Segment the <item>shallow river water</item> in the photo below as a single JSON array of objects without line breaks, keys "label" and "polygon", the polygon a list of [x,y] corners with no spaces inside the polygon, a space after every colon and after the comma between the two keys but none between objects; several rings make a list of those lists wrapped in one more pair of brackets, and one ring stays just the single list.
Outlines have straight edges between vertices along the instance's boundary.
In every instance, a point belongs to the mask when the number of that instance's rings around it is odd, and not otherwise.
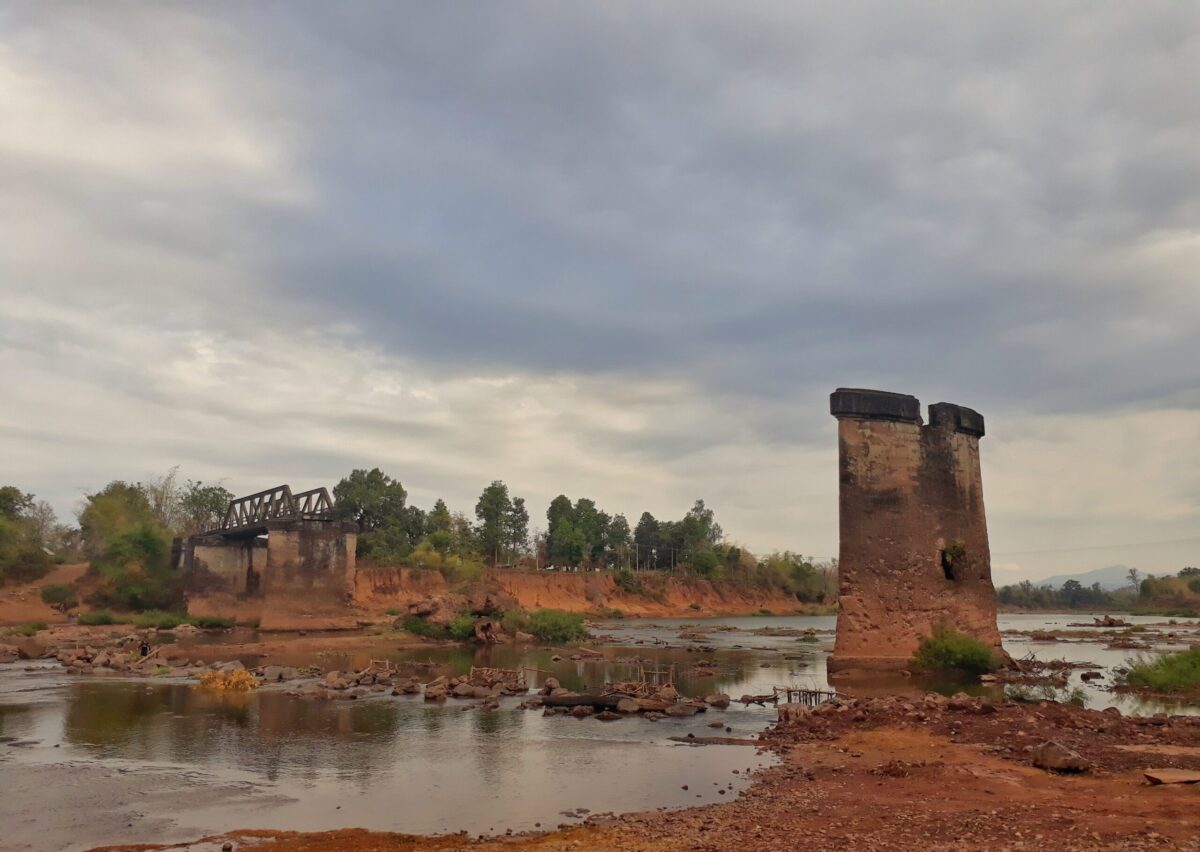
[{"label": "shallow river water", "polygon": [[[673,735],[752,737],[774,718],[774,709],[737,704],[682,720],[629,718],[609,723],[518,709],[520,698],[505,698],[497,711],[485,712],[461,702],[425,703],[420,696],[375,696],[358,701],[315,701],[292,698],[276,687],[245,694],[214,693],[174,681],[69,676],[55,663],[0,665],[0,820],[2,849],[71,849],[118,841],[175,841],[237,827],[313,830],[351,826],[416,833],[454,832],[491,833],[568,824],[591,812],[614,812],[683,806],[727,799],[745,788],[748,772],[772,759],[746,746],[690,746],[670,741]],[[471,665],[530,666],[578,690],[634,676],[637,658],[675,671],[675,681],[686,695],[722,691],[735,698],[784,685],[829,688],[825,662],[832,645],[833,616],[612,621],[593,631],[613,637],[601,660],[552,660],[556,651],[539,648],[397,650],[387,655],[396,663],[436,662],[438,672],[465,673]],[[1005,637],[1009,653],[1120,666],[1131,654],[1091,642],[1030,643],[1025,637]],[[934,688],[953,693],[963,685],[877,677],[864,681],[832,681],[837,690],[854,695]],[[698,655],[685,650],[678,634],[685,624],[707,630],[718,674],[706,677],[690,672]],[[1089,618],[1073,615],[1001,616],[1001,630],[1059,629]],[[1095,685],[1087,687],[1090,707],[1117,705],[1124,710],[1186,712],[1120,698]],[[752,633],[764,628],[814,628],[818,642]],[[322,658],[325,669],[361,668],[370,656]],[[301,663],[284,656],[245,662]],[[738,626],[737,632],[711,630],[716,625]],[[1163,619],[1129,617],[1135,623]]]}]

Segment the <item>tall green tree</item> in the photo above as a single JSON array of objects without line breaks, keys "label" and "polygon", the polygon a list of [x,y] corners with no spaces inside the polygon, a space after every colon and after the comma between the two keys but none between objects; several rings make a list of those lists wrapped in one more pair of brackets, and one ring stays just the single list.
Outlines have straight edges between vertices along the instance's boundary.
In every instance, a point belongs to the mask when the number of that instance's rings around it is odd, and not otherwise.
[{"label": "tall green tree", "polygon": [[406,503],[407,493],[400,482],[376,468],[370,470],[356,469],[334,486],[335,511],[339,517],[358,522],[360,530],[357,547],[357,556],[382,561],[398,560],[407,555],[424,532],[424,518],[409,511]]},{"label": "tall green tree", "polygon": [[527,551],[529,535],[529,523],[530,519],[524,497],[513,497],[511,506],[511,510],[507,519],[507,527],[508,545],[515,556]]},{"label": "tall green tree", "polygon": [[481,552],[493,566],[498,563],[509,540],[509,523],[513,507],[507,485],[497,479],[484,489],[475,507],[475,515],[478,521],[477,532]]},{"label": "tall green tree", "polygon": [[94,604],[126,609],[173,608],[181,605],[181,595],[177,577],[169,564],[172,533],[161,521],[158,513],[141,486],[115,480],[99,492],[89,495],[79,518],[85,551],[92,565],[91,570],[102,579],[91,600]]},{"label": "tall green tree", "polygon": [[222,522],[234,495],[221,484],[207,485],[200,481],[189,480],[179,493],[177,510],[173,513],[177,519],[177,526],[175,530],[181,536],[186,537],[217,528]]}]

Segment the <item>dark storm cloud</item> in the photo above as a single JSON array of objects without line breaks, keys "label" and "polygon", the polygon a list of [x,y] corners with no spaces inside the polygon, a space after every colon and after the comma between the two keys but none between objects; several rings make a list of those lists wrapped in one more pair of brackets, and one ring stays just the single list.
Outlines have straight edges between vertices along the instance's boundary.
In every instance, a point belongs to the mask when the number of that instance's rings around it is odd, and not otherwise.
[{"label": "dark storm cloud", "polygon": [[691,3],[678,6],[429,6],[332,9],[319,5],[250,13],[239,39],[263,35],[258,65],[287,93],[276,108],[301,131],[321,207],[273,226],[277,289],[327,306],[391,350],[444,366],[493,371],[588,371],[683,376],[718,393],[772,398],[860,378],[905,387],[913,377],[995,403],[1078,411],[1177,396],[1200,380],[1200,364],[1189,358],[1199,319],[1186,262],[1136,257],[1156,240],[1196,222],[1200,101],[1189,80],[1198,60],[1195,12],[1184,5],[1148,16],[1122,4],[1041,4],[991,11],[904,6],[722,8]]},{"label": "dark storm cloud", "polygon": [[[839,385],[881,387],[976,406],[989,418],[987,476],[999,551],[1116,530],[1127,540],[1174,537],[1197,517],[1196,486],[1175,464],[1200,411],[1200,298],[1194,272],[1200,262],[1200,12],[1194,4],[1064,3],[670,3],[313,3],[74,6],[16,2],[0,12],[0,296],[0,352],[11,366],[0,435],[15,448],[11,474],[58,501],[117,476],[135,478],[184,460],[197,475],[253,490],[276,478],[333,479],[352,466],[383,464],[418,491],[469,507],[480,484],[499,475],[536,503],[561,491],[592,494],[612,510],[680,513],[695,496],[718,497],[725,527],[749,542],[833,552],[836,537],[830,390]],[[1033,517],[1062,521],[1057,534]],[[79,438],[78,411],[92,418]]]}]

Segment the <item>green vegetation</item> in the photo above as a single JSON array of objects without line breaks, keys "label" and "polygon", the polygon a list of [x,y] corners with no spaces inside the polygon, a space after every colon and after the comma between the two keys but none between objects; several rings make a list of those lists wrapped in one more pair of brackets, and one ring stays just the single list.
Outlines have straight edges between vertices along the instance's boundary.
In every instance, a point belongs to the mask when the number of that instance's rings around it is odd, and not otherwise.
[{"label": "green vegetation", "polygon": [[74,608],[79,604],[74,592],[69,586],[58,584],[51,584],[42,588],[40,595],[43,602],[64,612]]},{"label": "green vegetation", "polygon": [[1135,569],[1129,569],[1127,586],[1114,590],[1105,590],[1097,582],[1086,588],[1076,580],[1068,580],[1058,589],[1026,581],[997,588],[997,600],[1002,606],[1046,610],[1080,609],[1091,610],[1122,610],[1138,614],[1192,617],[1200,617],[1200,569],[1188,565],[1173,576],[1143,576]]},{"label": "green vegetation", "polygon": [[89,626],[111,625],[118,622],[117,618],[111,612],[104,610],[96,610],[94,611],[81,614],[78,619],[78,623],[82,625]]},{"label": "green vegetation", "polygon": [[49,528],[53,523],[53,512],[46,503],[35,503],[34,495],[25,493],[14,486],[2,486],[0,490],[0,584],[29,582],[43,577],[53,565],[53,558],[47,551]]},{"label": "green vegetation", "polygon": [[1130,661],[1127,670],[1121,677],[1125,685],[1166,693],[1177,693],[1188,692],[1200,688],[1200,647],[1180,652],[1167,654],[1152,658],[1142,658]]},{"label": "green vegetation", "polygon": [[172,629],[182,624],[187,620],[185,615],[154,610],[149,610],[133,617],[132,622],[136,627],[145,628]]},{"label": "green vegetation", "polygon": [[448,632],[446,628],[419,616],[409,615],[404,618],[402,625],[403,630],[414,635],[435,639],[443,639],[448,637]]},{"label": "green vegetation", "polygon": [[474,628],[476,619],[470,614],[465,612],[457,615],[452,619],[448,627],[449,634],[451,638],[461,641],[468,640],[474,636]]},{"label": "green vegetation", "polygon": [[550,609],[541,609],[532,613],[528,620],[529,632],[541,641],[559,644],[586,639],[588,634],[583,624],[583,615]]},{"label": "green vegetation", "polygon": [[912,661],[915,668],[924,671],[940,671],[957,670],[977,674],[993,671],[999,666],[992,648],[974,638],[957,632],[945,626],[937,626],[932,635],[922,639]]},{"label": "green vegetation", "polygon": [[102,580],[88,600],[92,605],[127,610],[172,609],[182,601],[177,575],[170,568],[171,531],[159,520],[159,512],[152,505],[145,488],[115,480],[100,492],[90,495],[80,516],[85,552],[91,562],[90,572]]},{"label": "green vegetation", "polygon": [[18,634],[30,637],[41,631],[48,629],[48,625],[44,622],[25,623],[15,629]]},{"label": "green vegetation", "polygon": [[171,668],[168,666],[157,666],[154,671],[154,675],[161,676],[167,675],[171,673]]}]

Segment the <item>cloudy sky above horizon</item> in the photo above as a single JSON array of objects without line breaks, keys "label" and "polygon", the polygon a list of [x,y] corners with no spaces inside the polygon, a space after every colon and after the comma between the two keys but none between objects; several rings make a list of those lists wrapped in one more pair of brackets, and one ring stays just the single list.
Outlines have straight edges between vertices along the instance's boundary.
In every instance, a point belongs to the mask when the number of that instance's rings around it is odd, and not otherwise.
[{"label": "cloudy sky above horizon", "polygon": [[985,414],[984,475],[997,583],[1122,563],[1163,574],[1200,560],[1200,9],[1191,3],[834,4],[686,3],[331,4],[318,2],[103,5],[12,1],[0,10],[0,387],[0,474],[70,515],[83,494],[115,478],[142,479],[179,464],[181,475],[249,492],[279,483],[329,485],[353,468],[378,466],[401,480],[418,506],[440,497],[469,513],[482,486],[499,477],[530,502],[536,522],[555,493],[592,497],[609,512],[677,517],[703,496],[730,537],[752,548],[836,554],[836,436],[826,397],[837,386],[876,387],[969,405]]}]

